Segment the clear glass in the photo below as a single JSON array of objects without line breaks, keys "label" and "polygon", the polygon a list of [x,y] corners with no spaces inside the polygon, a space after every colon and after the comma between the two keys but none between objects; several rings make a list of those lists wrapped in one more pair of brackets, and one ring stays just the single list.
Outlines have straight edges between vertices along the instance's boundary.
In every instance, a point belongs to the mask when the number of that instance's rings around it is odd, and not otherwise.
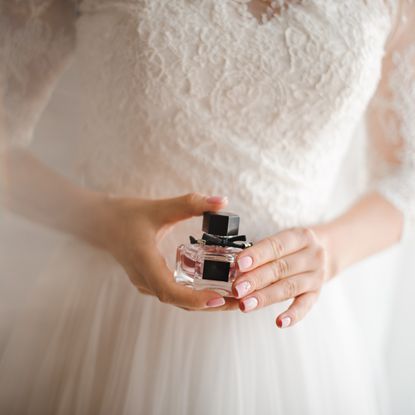
[{"label": "clear glass", "polygon": [[[210,289],[228,297],[233,297],[232,290],[232,283],[239,275],[239,270],[236,263],[236,256],[243,249],[234,247],[225,247],[197,243],[193,244],[181,245],[177,248],[176,263],[176,268],[174,273],[174,277],[177,283],[190,287],[197,290]],[[216,277],[224,280],[210,279],[207,271],[210,264],[216,264]],[[225,270],[223,273],[220,272],[221,268]]]}]

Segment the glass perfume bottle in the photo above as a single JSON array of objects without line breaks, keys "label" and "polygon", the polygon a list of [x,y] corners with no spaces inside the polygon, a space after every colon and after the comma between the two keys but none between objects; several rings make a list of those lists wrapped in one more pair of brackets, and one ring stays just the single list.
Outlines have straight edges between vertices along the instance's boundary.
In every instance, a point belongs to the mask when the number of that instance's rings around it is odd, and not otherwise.
[{"label": "glass perfume bottle", "polygon": [[209,289],[229,297],[233,296],[232,291],[232,283],[239,275],[239,270],[236,261],[237,254],[253,244],[246,241],[245,235],[238,235],[240,219],[238,215],[227,212],[208,212],[203,213],[203,222],[202,229],[204,233],[201,239],[198,240],[190,235],[190,244],[185,245],[181,245],[177,248],[176,263],[176,268],[174,274],[175,282],[191,287],[196,290]]}]

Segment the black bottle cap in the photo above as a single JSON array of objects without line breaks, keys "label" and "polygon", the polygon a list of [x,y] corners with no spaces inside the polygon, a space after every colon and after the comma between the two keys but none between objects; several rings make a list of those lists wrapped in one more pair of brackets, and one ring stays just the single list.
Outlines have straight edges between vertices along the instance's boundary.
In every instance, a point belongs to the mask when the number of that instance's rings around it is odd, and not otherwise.
[{"label": "black bottle cap", "polygon": [[239,223],[240,219],[238,215],[228,212],[217,212],[207,211],[203,213],[203,223],[202,228],[203,232],[213,235],[222,236],[229,236],[238,235],[239,227]]}]

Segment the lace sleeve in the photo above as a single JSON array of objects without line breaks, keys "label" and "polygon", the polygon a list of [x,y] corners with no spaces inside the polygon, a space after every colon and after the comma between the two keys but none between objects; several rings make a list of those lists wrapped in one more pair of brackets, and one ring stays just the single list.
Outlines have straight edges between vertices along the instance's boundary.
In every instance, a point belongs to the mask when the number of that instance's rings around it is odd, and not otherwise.
[{"label": "lace sleeve", "polygon": [[0,0],[0,150],[9,145],[22,145],[30,141],[35,125],[45,106],[56,82],[66,63],[74,47],[75,41],[75,31],[74,27],[75,13],[74,3],[69,0]]},{"label": "lace sleeve", "polygon": [[401,240],[415,233],[415,9],[415,4],[411,1],[404,1],[402,5],[402,9],[397,24],[397,28],[390,42],[390,46],[384,58],[382,78],[375,96],[369,108],[368,119],[369,135],[371,139],[371,170],[372,186],[376,190],[404,214],[404,228],[402,233]]}]

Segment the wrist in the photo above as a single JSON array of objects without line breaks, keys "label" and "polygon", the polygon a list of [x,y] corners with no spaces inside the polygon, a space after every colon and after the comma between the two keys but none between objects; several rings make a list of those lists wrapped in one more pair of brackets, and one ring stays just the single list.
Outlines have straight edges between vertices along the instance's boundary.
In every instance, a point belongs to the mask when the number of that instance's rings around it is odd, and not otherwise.
[{"label": "wrist", "polygon": [[114,201],[111,196],[99,192],[87,191],[82,197],[81,206],[76,219],[78,225],[75,233],[84,240],[101,249],[107,249],[111,237],[112,229],[114,229],[114,224],[116,216],[115,212]]}]

